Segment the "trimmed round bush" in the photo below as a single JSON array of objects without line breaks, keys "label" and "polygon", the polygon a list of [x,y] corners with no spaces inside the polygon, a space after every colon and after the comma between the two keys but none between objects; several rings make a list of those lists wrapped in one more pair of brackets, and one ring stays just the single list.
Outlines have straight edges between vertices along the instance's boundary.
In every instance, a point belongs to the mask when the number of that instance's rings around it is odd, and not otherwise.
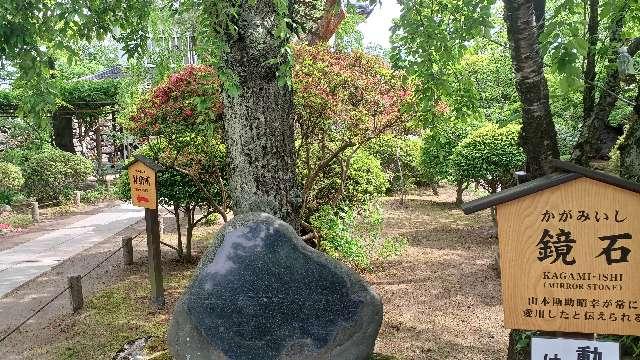
[{"label": "trimmed round bush", "polygon": [[509,187],[515,182],[513,173],[518,170],[524,165],[526,158],[518,140],[521,125],[511,124],[501,128],[494,124],[489,124],[473,132],[454,149],[450,161],[454,178],[458,181],[467,183],[472,182],[479,182],[489,193],[494,193],[503,188]]},{"label": "trimmed round bush", "polygon": [[453,121],[438,123],[423,134],[419,163],[425,181],[433,185],[449,178],[451,173],[450,164],[450,159],[455,148],[467,135],[469,131],[468,129],[475,125],[462,121]]},{"label": "trimmed round bush", "polygon": [[17,166],[7,162],[0,162],[0,192],[16,192],[20,190],[24,184],[24,180],[21,169]]},{"label": "trimmed round bush", "polygon": [[41,202],[60,200],[64,198],[70,198],[74,191],[80,188],[94,172],[93,165],[91,161],[81,156],[72,154],[55,148],[47,148],[31,157],[24,165],[23,173],[25,181],[24,186],[25,195],[36,199]]},{"label": "trimmed round bush", "polygon": [[378,159],[366,152],[360,151],[355,154],[351,161],[348,173],[348,177],[345,189],[345,196],[351,204],[364,203],[372,197],[383,195],[388,187],[388,181],[386,176]]},{"label": "trimmed round bush", "polygon": [[6,162],[0,162],[0,204],[10,204],[23,186],[24,180],[21,169],[16,165]]},{"label": "trimmed round bush", "polygon": [[344,185],[342,181],[342,168],[339,161],[334,161],[321,175],[312,191],[312,196],[309,198],[313,200],[309,205],[310,213],[314,213],[320,206],[330,204],[347,204],[352,207],[355,207],[366,204],[371,198],[384,194],[389,185],[387,177],[383,170],[379,160],[365,151],[360,150],[354,154],[349,163]]},{"label": "trimmed round bush", "polygon": [[417,137],[408,136],[404,137],[400,137],[388,134],[372,141],[366,148],[368,152],[380,160],[383,169],[389,180],[389,187],[386,192],[392,193],[400,190],[423,184],[426,180],[420,167],[421,140]]}]

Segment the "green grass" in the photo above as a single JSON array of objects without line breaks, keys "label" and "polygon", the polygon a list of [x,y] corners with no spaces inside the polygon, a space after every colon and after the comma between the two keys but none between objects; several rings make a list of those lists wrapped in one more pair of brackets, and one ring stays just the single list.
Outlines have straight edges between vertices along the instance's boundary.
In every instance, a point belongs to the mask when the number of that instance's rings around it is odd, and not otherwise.
[{"label": "green grass", "polygon": [[[152,352],[165,351],[164,347],[168,317],[164,311],[152,311],[148,301],[149,287],[144,276],[111,287],[99,293],[87,302],[86,307],[74,322],[72,326],[73,337],[58,344],[53,350],[56,359],[109,359],[128,341],[150,335],[153,339],[161,339],[161,341],[152,341],[148,344]],[[183,285],[183,281],[176,281],[177,277],[171,275],[166,281],[167,291]]]}]

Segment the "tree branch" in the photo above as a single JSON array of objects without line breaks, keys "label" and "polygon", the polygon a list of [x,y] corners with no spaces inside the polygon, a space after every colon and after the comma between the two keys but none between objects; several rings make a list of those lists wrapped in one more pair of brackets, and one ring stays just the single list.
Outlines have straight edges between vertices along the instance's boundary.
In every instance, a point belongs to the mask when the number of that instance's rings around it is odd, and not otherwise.
[{"label": "tree branch", "polygon": [[210,201],[209,205],[215,209],[222,217],[225,222],[227,222],[227,217],[225,211],[216,203],[215,198],[211,194],[202,184],[196,177],[186,170],[180,168],[175,166],[172,167],[172,168],[191,177],[200,189]]}]

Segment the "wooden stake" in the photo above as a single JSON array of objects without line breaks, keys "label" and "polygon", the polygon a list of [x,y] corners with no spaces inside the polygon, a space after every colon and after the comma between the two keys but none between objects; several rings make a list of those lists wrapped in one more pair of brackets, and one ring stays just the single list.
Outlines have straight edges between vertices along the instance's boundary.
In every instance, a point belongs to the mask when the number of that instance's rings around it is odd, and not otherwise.
[{"label": "wooden stake", "polygon": [[31,213],[32,219],[34,223],[38,223],[40,221],[39,214],[39,207],[38,202],[33,201],[32,204]]},{"label": "wooden stake", "polygon": [[145,209],[145,214],[148,252],[149,276],[151,287],[151,300],[153,304],[160,308],[164,307],[164,293],[161,263],[160,234],[159,228],[158,209]]},{"label": "wooden stake", "polygon": [[80,310],[83,306],[83,297],[82,288],[81,277],[82,276],[78,275],[68,277],[68,282],[70,297],[70,302],[73,314]]},{"label": "wooden stake", "polygon": [[123,261],[124,265],[132,265],[133,263],[133,249],[132,242],[133,238],[130,236],[129,236],[122,237],[122,239]]},{"label": "wooden stake", "polygon": [[76,207],[79,207],[81,204],[81,191],[75,191],[75,197],[74,202]]}]

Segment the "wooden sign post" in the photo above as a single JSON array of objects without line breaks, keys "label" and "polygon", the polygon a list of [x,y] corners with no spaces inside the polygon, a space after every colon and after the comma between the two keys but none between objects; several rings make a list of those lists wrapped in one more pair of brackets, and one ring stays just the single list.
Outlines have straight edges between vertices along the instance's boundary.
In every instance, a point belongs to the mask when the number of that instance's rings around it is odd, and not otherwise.
[{"label": "wooden sign post", "polygon": [[640,335],[640,282],[636,277],[640,272],[640,184],[564,162],[554,161],[555,166],[562,171],[506,190],[491,196],[468,203],[462,207],[466,214],[493,206],[497,208],[498,229],[505,328],[516,329],[625,335]]},{"label": "wooden sign post", "polygon": [[145,208],[145,214],[148,254],[149,272],[149,276],[151,287],[151,300],[157,307],[163,307],[165,303],[163,281],[161,264],[160,235],[157,202],[157,193],[156,189],[157,181],[157,172],[164,169],[160,165],[142,156],[134,156],[136,160],[127,167],[131,189],[131,196],[133,205]]}]

